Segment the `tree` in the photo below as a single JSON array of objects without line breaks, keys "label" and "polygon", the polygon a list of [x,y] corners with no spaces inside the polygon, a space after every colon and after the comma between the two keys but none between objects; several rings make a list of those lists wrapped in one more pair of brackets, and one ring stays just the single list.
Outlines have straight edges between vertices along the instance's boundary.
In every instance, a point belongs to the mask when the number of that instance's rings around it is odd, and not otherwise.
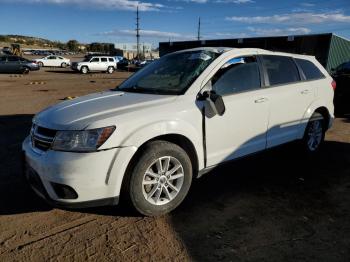
[{"label": "tree", "polygon": [[69,40],[66,45],[67,45],[68,50],[71,51],[78,51],[79,49],[79,42],[76,40]]}]

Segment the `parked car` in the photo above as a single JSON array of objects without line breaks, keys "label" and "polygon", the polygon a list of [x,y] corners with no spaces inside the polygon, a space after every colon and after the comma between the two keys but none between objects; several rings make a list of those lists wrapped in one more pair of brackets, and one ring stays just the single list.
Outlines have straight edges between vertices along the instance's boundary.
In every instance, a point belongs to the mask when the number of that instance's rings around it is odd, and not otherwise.
[{"label": "parked car", "polygon": [[54,55],[50,55],[39,59],[35,59],[36,63],[41,67],[47,66],[48,67],[60,67],[64,68],[68,66],[70,66],[70,59],[65,58],[61,56]]},{"label": "parked car", "polygon": [[117,68],[120,69],[124,69],[124,70],[129,66],[130,62],[129,60],[123,57],[123,59],[119,60],[117,63]]},{"label": "parked car", "polygon": [[337,87],[335,91],[334,103],[335,105],[335,111],[340,114],[346,113],[350,113],[350,61],[343,63],[336,68],[332,70],[332,76],[335,80],[337,84]]},{"label": "parked car", "polygon": [[33,61],[31,61],[24,58],[18,56],[8,55],[3,55],[5,56],[0,56],[0,73],[21,73],[26,74],[30,72],[28,71],[33,71],[38,70],[41,68]]},{"label": "parked car", "polygon": [[103,56],[88,56],[81,62],[73,62],[71,68],[76,71],[80,71],[81,73],[86,74],[89,72],[93,72],[100,71],[109,73],[113,73],[116,68],[116,63],[114,58],[113,57]]},{"label": "parked car", "polygon": [[[57,205],[72,207],[99,205],[112,205],[129,200],[140,213],[151,216],[170,212],[181,203],[189,191],[193,177],[199,177],[220,164],[295,140],[299,141],[300,148],[308,154],[313,154],[319,150],[327,130],[332,124],[334,81],[314,57],[266,51],[261,49],[195,48],[166,55],[134,74],[115,89],[85,96],[58,104],[41,112],[34,117],[30,134],[23,143],[26,163],[26,175],[35,191],[46,200]],[[268,171],[268,167],[262,167],[262,171]],[[295,164],[293,156],[290,164]]]},{"label": "parked car", "polygon": [[139,61],[139,63],[135,64],[140,67],[146,67],[144,66],[148,65],[154,61],[155,60],[150,59],[146,59],[148,60]]}]

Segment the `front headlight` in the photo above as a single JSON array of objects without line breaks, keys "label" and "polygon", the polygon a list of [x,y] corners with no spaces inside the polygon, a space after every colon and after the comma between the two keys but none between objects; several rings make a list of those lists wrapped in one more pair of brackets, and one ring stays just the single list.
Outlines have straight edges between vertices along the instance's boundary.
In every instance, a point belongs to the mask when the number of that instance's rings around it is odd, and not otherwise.
[{"label": "front headlight", "polygon": [[111,135],[115,131],[115,126],[108,127],[88,130],[78,131],[57,131],[52,147],[53,150],[63,151],[80,152],[92,152],[97,150]]}]

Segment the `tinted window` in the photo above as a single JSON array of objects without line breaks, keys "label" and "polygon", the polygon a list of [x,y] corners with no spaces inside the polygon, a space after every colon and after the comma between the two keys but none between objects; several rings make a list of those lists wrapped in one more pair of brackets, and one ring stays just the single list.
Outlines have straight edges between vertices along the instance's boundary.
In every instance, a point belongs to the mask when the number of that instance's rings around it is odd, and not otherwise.
[{"label": "tinted window", "polygon": [[49,56],[48,59],[55,60],[57,58],[54,56]]},{"label": "tinted window", "polygon": [[15,62],[19,61],[19,57],[11,56],[9,56],[8,59],[9,62]]},{"label": "tinted window", "polygon": [[235,61],[231,60],[230,61],[232,64],[225,68],[219,70],[213,78],[212,81],[213,88],[218,94],[223,95],[237,93],[252,90],[260,87],[260,77],[258,65],[255,57],[245,57],[243,58],[234,58]]},{"label": "tinted window", "polygon": [[113,58],[109,58],[109,60],[108,58],[109,62],[114,62]]},{"label": "tinted window", "polygon": [[294,62],[290,57],[280,56],[271,56],[267,55],[269,56],[263,56],[263,63],[266,69],[269,80],[271,86],[273,85],[277,85],[295,82],[300,80],[298,71],[296,66]]},{"label": "tinted window", "polygon": [[101,62],[107,62],[107,58],[101,58]]},{"label": "tinted window", "polygon": [[99,62],[99,58],[94,58],[89,62]]},{"label": "tinted window", "polygon": [[0,57],[0,62],[5,62],[6,61],[6,57],[4,56],[2,57]]},{"label": "tinted window", "polygon": [[323,78],[324,76],[318,68],[310,61],[302,59],[295,59],[295,60],[302,70],[307,80],[311,80]]}]

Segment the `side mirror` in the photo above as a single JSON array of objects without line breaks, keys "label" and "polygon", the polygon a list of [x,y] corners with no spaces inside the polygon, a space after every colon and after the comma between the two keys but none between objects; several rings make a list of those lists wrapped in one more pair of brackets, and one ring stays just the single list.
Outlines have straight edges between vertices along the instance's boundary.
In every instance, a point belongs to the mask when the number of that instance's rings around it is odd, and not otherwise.
[{"label": "side mirror", "polygon": [[225,105],[221,95],[217,95],[215,91],[204,91],[204,93],[202,95],[202,100],[205,100],[205,107],[206,115],[210,117],[217,115],[222,116],[225,112]]}]

